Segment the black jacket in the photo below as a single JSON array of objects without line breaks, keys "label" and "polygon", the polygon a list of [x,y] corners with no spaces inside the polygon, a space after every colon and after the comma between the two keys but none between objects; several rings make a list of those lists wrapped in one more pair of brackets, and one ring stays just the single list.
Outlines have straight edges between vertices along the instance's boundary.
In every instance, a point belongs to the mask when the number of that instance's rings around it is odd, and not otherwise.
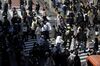
[{"label": "black jacket", "polygon": [[79,56],[75,56],[74,61],[74,66],[81,66],[81,64]]}]

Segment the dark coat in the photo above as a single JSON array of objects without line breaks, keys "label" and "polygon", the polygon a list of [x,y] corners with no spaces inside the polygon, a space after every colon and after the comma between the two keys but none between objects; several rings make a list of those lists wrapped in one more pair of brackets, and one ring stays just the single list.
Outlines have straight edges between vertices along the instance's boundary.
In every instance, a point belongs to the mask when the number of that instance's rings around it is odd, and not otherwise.
[{"label": "dark coat", "polygon": [[74,61],[74,66],[81,66],[81,64],[79,56],[75,56]]},{"label": "dark coat", "polygon": [[20,5],[24,5],[24,0],[20,0]]},{"label": "dark coat", "polygon": [[36,4],[36,10],[39,10],[40,9],[40,5],[38,4]]},{"label": "dark coat", "polygon": [[8,10],[8,3],[5,3],[4,6],[4,12],[7,12]]},{"label": "dark coat", "polygon": [[32,0],[29,0],[28,4],[29,2],[29,5],[28,10],[31,11],[32,11],[32,8],[33,4]]},{"label": "dark coat", "polygon": [[8,0],[8,4],[12,4],[12,0]]},{"label": "dark coat", "polygon": [[95,38],[94,49],[96,51],[98,51],[98,46],[99,42],[98,44],[98,38]]},{"label": "dark coat", "polygon": [[0,9],[2,9],[2,2],[0,0]]}]

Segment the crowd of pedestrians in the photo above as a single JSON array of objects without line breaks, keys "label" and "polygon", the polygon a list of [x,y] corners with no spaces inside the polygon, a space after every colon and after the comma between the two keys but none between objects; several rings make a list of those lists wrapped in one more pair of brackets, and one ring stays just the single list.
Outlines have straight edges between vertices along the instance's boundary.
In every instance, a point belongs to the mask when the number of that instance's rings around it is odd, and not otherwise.
[{"label": "crowd of pedestrians", "polygon": [[[98,5],[94,5],[92,2],[90,5],[84,5],[84,4],[81,0],[80,2],[77,0],[65,0],[65,2],[64,3],[58,2],[55,1],[57,0],[52,0],[53,7],[57,13],[57,15],[55,25],[52,25],[50,21],[47,17],[48,17],[47,9],[41,6],[40,5],[38,1],[35,5],[35,11],[33,11],[33,4],[32,0],[29,0],[27,9],[25,6],[27,4],[26,0],[20,0],[20,8],[22,17],[19,16],[17,11],[16,7],[12,8],[12,0],[8,0],[8,2],[5,1],[3,9],[1,0],[0,1],[0,9],[3,10],[2,16],[4,20],[0,20],[0,44],[1,48],[0,52],[3,52],[1,56],[3,57],[2,60],[6,59],[5,60],[7,61],[2,61],[2,66],[5,66],[5,62],[9,61],[10,60],[6,60],[7,55],[11,54],[9,53],[15,54],[16,61],[18,65],[19,66],[25,66],[25,64],[26,60],[28,61],[28,65],[31,66],[81,66],[80,57],[79,59],[78,52],[78,48],[79,50],[81,45],[81,49],[83,49],[85,53],[87,48],[89,49],[89,50],[92,54],[96,54],[96,53],[98,50],[99,39],[97,38],[99,35],[99,26],[98,26],[100,23],[100,10]],[[37,40],[36,41],[33,48],[30,52],[29,57],[26,59],[26,58],[23,54],[23,48],[24,42],[28,41],[29,38],[33,39]],[[95,32],[96,33],[94,43],[94,47],[92,53],[90,49],[90,48],[87,47],[87,41],[91,38],[90,32],[93,28]],[[13,13],[13,16],[10,21],[8,18],[8,12],[9,6],[11,10],[12,9]],[[52,44],[49,42],[53,40],[51,39],[52,37],[55,41],[54,44]],[[40,7],[42,7],[42,13],[40,13]],[[41,19],[36,15],[41,15],[42,19]],[[66,46],[69,45],[68,47]],[[24,56],[24,60],[23,58]],[[6,53],[8,54],[5,54]]]}]

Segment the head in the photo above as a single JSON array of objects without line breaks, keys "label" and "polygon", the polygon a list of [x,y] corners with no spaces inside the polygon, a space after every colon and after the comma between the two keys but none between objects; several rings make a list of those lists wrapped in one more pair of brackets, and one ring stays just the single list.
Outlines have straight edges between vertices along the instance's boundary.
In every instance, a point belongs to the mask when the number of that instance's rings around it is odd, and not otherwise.
[{"label": "head", "polygon": [[43,8],[43,11],[45,11],[45,8]]},{"label": "head", "polygon": [[60,14],[60,12],[57,13]]},{"label": "head", "polygon": [[78,55],[78,51],[76,49],[75,54],[77,57]]}]

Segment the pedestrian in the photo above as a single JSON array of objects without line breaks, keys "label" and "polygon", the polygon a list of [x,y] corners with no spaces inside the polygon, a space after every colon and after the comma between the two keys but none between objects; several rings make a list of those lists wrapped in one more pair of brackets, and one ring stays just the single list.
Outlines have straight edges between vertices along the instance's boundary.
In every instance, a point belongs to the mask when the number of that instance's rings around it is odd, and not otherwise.
[{"label": "pedestrian", "polygon": [[68,66],[74,66],[74,60],[75,56],[73,52],[73,50],[71,50],[70,55],[68,58]]},{"label": "pedestrian", "polygon": [[87,13],[85,12],[83,16],[84,16],[84,22],[83,25],[84,23],[84,28],[88,26],[89,24],[89,18]]},{"label": "pedestrian", "polygon": [[60,25],[60,21],[61,15],[59,11],[57,15],[57,16],[56,26],[57,30]]},{"label": "pedestrian", "polygon": [[56,0],[52,0],[53,6],[55,9],[56,7]]},{"label": "pedestrian", "polygon": [[7,1],[4,2],[4,6],[3,9],[4,7],[4,11],[7,15],[8,9],[8,5]]},{"label": "pedestrian", "polygon": [[29,5],[28,9],[31,13],[33,8],[33,4],[32,0],[28,0],[28,5]]},{"label": "pedestrian", "polygon": [[17,15],[17,11],[15,7],[14,6],[12,10],[13,12],[13,16],[11,17],[16,17]]},{"label": "pedestrian", "polygon": [[47,29],[46,31],[47,35],[47,39],[50,39],[49,35],[52,29],[51,24],[48,20],[46,23]]},{"label": "pedestrian", "polygon": [[60,51],[62,47],[62,45],[64,42],[61,35],[59,35],[56,37],[55,46],[57,46],[57,50],[59,50]]},{"label": "pedestrian", "polygon": [[3,42],[4,34],[2,33],[4,33],[2,21],[0,19],[0,42]]},{"label": "pedestrian", "polygon": [[49,37],[49,33],[48,30],[49,29],[47,24],[46,26],[46,22],[44,22],[42,28],[42,36],[43,34],[46,41]]},{"label": "pedestrian", "polygon": [[81,66],[81,62],[79,56],[78,55],[78,51],[75,52],[74,62],[74,66]]},{"label": "pedestrian", "polygon": [[47,19],[46,9],[44,7],[43,10],[42,15],[43,21],[46,21]]},{"label": "pedestrian", "polygon": [[25,9],[24,5],[21,5],[21,14],[23,17],[25,10]]},{"label": "pedestrian", "polygon": [[92,10],[89,10],[88,13],[90,25],[93,26],[94,25],[93,21],[94,17]]},{"label": "pedestrian", "polygon": [[8,0],[8,3],[10,10],[12,6],[12,0]]},{"label": "pedestrian", "polygon": [[82,48],[82,50],[83,48],[85,53],[86,51],[86,47],[87,39],[86,32],[84,30],[80,29],[79,31],[80,31],[77,35],[78,47],[78,49],[80,44]]},{"label": "pedestrian", "polygon": [[95,35],[98,36],[99,34],[99,29],[96,25],[95,30]]},{"label": "pedestrian", "polygon": [[31,34],[32,38],[36,38],[35,32],[37,25],[37,20],[34,19],[32,22],[31,27]]},{"label": "pedestrian", "polygon": [[41,33],[41,25],[39,24],[38,23],[35,31],[36,36],[37,44],[40,44],[39,39],[40,41]]},{"label": "pedestrian", "polygon": [[60,66],[60,62],[61,58],[60,60],[60,54],[58,50],[57,50],[54,55],[55,66]]},{"label": "pedestrian", "polygon": [[20,9],[23,4],[24,6],[24,0],[20,0]]},{"label": "pedestrian", "polygon": [[63,13],[65,17],[66,15],[67,11],[67,7],[68,8],[65,4],[64,2],[63,9]]},{"label": "pedestrian", "polygon": [[94,49],[95,52],[98,51],[98,46],[99,42],[98,44],[98,38],[95,38]]},{"label": "pedestrian", "polygon": [[1,0],[0,1],[0,11],[2,8],[2,4]]},{"label": "pedestrian", "polygon": [[47,58],[46,62],[44,66],[55,66],[55,63],[51,55],[50,56],[50,52],[47,56]]},{"label": "pedestrian", "polygon": [[3,29],[6,37],[7,33],[8,35],[8,29],[10,25],[10,23],[8,19],[6,18],[4,18],[3,27]]},{"label": "pedestrian", "polygon": [[55,25],[52,26],[51,34],[51,38],[52,38],[56,39],[56,31],[57,33]]},{"label": "pedestrian", "polygon": [[76,40],[75,42],[75,36],[72,36],[71,45],[70,46],[70,50],[74,50],[75,48],[76,42],[75,44]]},{"label": "pedestrian", "polygon": [[27,41],[28,39],[28,27],[26,23],[23,23],[22,29],[23,35],[23,41]]},{"label": "pedestrian", "polygon": [[37,13],[38,14],[39,14],[40,6],[40,5],[37,1],[36,6],[36,8],[35,9]]},{"label": "pedestrian", "polygon": [[61,66],[67,66],[67,57],[65,51],[61,52],[60,56],[60,60]]}]

